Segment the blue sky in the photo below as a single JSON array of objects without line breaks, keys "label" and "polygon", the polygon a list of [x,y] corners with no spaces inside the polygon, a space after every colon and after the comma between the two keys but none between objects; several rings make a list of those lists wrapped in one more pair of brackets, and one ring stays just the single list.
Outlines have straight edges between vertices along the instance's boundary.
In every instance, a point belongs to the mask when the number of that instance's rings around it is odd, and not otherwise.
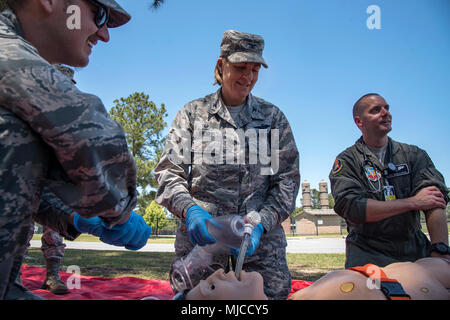
[{"label": "blue sky", "polygon": [[[450,176],[449,121],[450,67],[450,0],[370,0],[291,0],[279,1],[257,0],[195,0],[168,0],[156,11],[148,8],[152,0],[117,0],[120,4],[130,12],[133,18],[126,26],[110,30],[111,41],[106,44],[100,43],[94,48],[89,67],[77,70],[75,77],[81,90],[99,95],[108,110],[113,106],[113,100],[138,92],[146,92],[157,105],[164,103],[168,111],[168,128],[176,112],[187,102],[216,91],[218,87],[213,85],[213,73],[223,32],[228,28],[262,35],[266,44],[263,56],[269,65],[269,69],[262,68],[253,94],[273,103],[283,111],[290,122],[300,154],[301,181],[310,181],[312,188],[317,188],[320,180],[326,180],[336,155],[356,141],[360,134],[352,119],[351,110],[354,103],[361,95],[370,92],[380,93],[390,105],[393,118],[391,137],[395,140],[417,145],[426,150],[449,186]],[[377,5],[380,9],[381,29],[368,29],[366,22],[372,15],[365,12],[370,5]]]}]

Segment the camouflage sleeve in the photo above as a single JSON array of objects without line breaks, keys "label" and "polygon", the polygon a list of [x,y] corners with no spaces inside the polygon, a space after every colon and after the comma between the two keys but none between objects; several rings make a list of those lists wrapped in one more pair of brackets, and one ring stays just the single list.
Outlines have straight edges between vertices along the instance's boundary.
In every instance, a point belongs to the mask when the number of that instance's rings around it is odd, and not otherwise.
[{"label": "camouflage sleeve", "polygon": [[191,161],[191,142],[192,126],[191,128],[188,112],[188,106],[186,106],[178,112],[173,121],[169,131],[164,151],[158,164],[155,169],[155,175],[158,182],[158,188],[155,201],[165,207],[173,214],[182,219],[182,214],[185,207],[190,204],[195,204],[189,192],[188,185],[188,178]]},{"label": "camouflage sleeve", "polygon": [[71,215],[75,212],[65,205],[53,194],[44,188],[40,201],[39,210],[35,213],[33,217],[34,221],[55,231],[65,238],[69,240],[73,240],[81,234],[73,227]]},{"label": "camouflage sleeve", "polygon": [[281,111],[278,109],[271,130],[278,129],[279,140],[278,151],[278,163],[271,162],[273,173],[270,177],[270,187],[265,200],[260,210],[262,225],[267,232],[271,230],[277,225],[282,223],[294,211],[296,198],[299,190],[300,181],[299,162],[299,153],[288,121]]},{"label": "camouflage sleeve", "polygon": [[429,186],[435,186],[439,188],[445,198],[447,204],[449,200],[448,193],[449,191],[446,186],[444,179],[442,175],[435,167],[427,152],[417,147],[416,146],[414,152],[410,153],[415,155],[415,159],[411,163],[412,184],[411,189],[411,194],[412,196],[418,193],[422,189]]},{"label": "camouflage sleeve", "polygon": [[358,170],[355,166],[355,163],[352,156],[349,151],[345,151],[336,158],[329,176],[332,195],[335,201],[334,210],[337,214],[353,224],[360,224],[365,222],[366,218],[366,208],[369,195],[360,181],[360,179],[357,174]]},{"label": "camouflage sleeve", "polygon": [[111,226],[126,221],[136,203],[136,169],[134,161],[128,150],[123,129],[108,116],[104,106],[98,97],[79,91],[72,82],[54,67],[39,61],[25,62],[0,76],[0,104],[11,111],[29,125],[53,151],[60,167],[67,179],[63,180],[50,180],[46,182],[47,187],[68,206],[84,217],[100,216]]}]

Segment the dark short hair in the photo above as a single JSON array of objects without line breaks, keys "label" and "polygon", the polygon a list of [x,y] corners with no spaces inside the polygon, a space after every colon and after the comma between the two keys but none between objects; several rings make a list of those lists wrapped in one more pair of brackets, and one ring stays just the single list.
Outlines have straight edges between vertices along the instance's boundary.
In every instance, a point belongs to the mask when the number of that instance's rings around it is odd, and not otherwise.
[{"label": "dark short hair", "polygon": [[355,103],[353,107],[353,117],[357,116],[361,116],[360,115],[363,109],[364,106],[365,108],[365,104],[363,101],[366,97],[373,96],[378,96],[382,97],[377,93],[368,93],[359,98]]}]

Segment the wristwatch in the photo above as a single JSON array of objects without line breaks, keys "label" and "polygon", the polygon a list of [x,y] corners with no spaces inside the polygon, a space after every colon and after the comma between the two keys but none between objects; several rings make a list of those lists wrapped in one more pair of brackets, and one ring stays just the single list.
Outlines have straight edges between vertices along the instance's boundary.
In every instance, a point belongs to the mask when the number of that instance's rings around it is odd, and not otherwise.
[{"label": "wristwatch", "polygon": [[438,242],[431,245],[431,251],[437,252],[442,255],[450,255],[450,247],[446,244],[443,242]]}]

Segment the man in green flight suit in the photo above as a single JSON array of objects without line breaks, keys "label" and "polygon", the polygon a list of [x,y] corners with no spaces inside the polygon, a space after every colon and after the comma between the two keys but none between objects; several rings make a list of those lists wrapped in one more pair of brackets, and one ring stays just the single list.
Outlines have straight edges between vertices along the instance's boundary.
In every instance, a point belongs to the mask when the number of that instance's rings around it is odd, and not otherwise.
[{"label": "man in green flight suit", "polygon": [[[373,263],[382,267],[395,262],[404,261],[412,261],[432,255],[450,258],[448,243],[448,231],[445,208],[448,201],[447,190],[443,177],[437,170],[426,152],[416,146],[397,142],[386,136],[391,130],[392,117],[385,99],[377,94],[372,93],[362,96],[353,106],[353,115],[355,123],[362,133],[362,137],[353,145],[338,155],[329,176],[332,194],[335,200],[334,211],[346,220],[349,233],[346,239],[346,268]],[[421,231],[420,211],[424,211],[430,239]]]}]

